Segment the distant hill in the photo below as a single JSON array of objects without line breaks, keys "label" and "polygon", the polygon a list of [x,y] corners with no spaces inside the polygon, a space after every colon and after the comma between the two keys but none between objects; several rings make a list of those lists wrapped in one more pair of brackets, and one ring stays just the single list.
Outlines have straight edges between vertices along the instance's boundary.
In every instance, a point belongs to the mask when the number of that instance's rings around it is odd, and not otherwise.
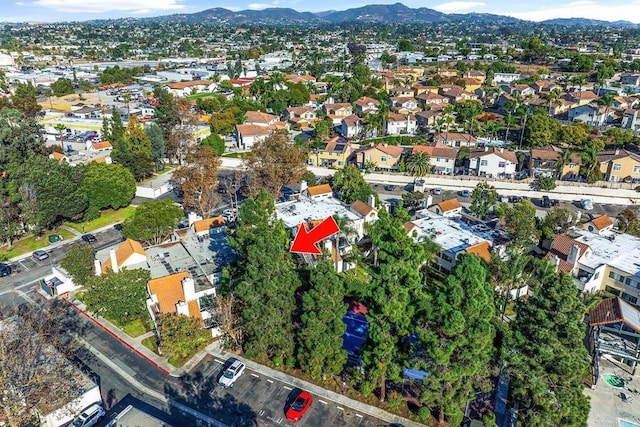
[{"label": "distant hill", "polygon": [[[225,24],[231,25],[238,24],[248,25],[255,24],[280,25],[310,25],[333,24],[352,22],[401,24],[406,23],[426,23],[465,22],[481,24],[508,24],[520,22],[526,22],[516,18],[500,15],[479,13],[457,14],[447,14],[428,8],[410,8],[401,3],[371,5],[340,11],[333,10],[315,13],[301,12],[288,8],[271,8],[260,10],[245,10],[236,12],[222,8],[213,8],[190,14],[177,14],[147,18],[137,19],[136,22],[169,22]],[[610,26],[640,28],[640,26],[626,21],[611,22],[582,18],[544,20],[542,24],[572,26]],[[101,20],[94,23],[105,23]],[[134,18],[127,18],[128,22]]]}]

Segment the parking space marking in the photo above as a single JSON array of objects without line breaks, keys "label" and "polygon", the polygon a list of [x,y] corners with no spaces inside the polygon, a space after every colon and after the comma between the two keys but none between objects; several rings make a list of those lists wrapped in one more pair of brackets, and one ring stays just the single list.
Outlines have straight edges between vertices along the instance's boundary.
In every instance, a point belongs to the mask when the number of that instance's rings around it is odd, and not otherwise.
[{"label": "parking space marking", "polygon": [[214,361],[220,364],[224,364],[225,362],[220,360],[216,358],[214,358]]},{"label": "parking space marking", "polygon": [[326,401],[319,399],[319,402],[326,405],[328,403]]},{"label": "parking space marking", "polygon": [[344,411],[344,408],[337,406],[336,407],[337,409],[343,411]]},{"label": "parking space marking", "polygon": [[292,388],[288,386],[285,385],[282,387],[288,390],[292,390]]},{"label": "parking space marking", "polygon": [[273,383],[273,381],[269,379],[267,379],[267,382],[272,383]]},{"label": "parking space marking", "polygon": [[251,373],[251,375],[257,378],[259,378],[259,376],[257,374],[253,373]]},{"label": "parking space marking", "polygon": [[263,416],[265,412],[266,411],[262,410],[259,412],[259,416]]},{"label": "parking space marking", "polygon": [[363,415],[359,414],[356,413],[355,416],[361,418],[363,418]]},{"label": "parking space marking", "polygon": [[19,264],[24,268],[27,270],[30,270],[30,268],[29,268],[21,261],[19,261]]}]

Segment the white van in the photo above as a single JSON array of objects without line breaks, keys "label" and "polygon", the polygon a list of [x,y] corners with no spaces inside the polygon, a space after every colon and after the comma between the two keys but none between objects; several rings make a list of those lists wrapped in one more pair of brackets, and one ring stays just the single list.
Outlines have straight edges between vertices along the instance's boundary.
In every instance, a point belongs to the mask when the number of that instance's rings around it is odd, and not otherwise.
[{"label": "white van", "polygon": [[103,408],[98,404],[94,404],[89,407],[85,409],[82,413],[75,418],[72,424],[73,427],[91,427],[98,423],[104,416],[105,412]]}]

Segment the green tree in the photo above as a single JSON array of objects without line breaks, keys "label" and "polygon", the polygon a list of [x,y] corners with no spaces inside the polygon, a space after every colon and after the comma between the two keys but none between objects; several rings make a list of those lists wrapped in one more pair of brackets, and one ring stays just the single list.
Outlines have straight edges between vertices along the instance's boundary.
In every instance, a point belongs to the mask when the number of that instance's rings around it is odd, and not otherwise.
[{"label": "green tree", "polygon": [[539,189],[545,191],[551,191],[556,188],[556,180],[555,178],[550,176],[546,177],[545,176],[541,176],[536,179],[536,184]]},{"label": "green tree", "polygon": [[62,96],[74,93],[74,89],[72,80],[64,78],[60,78],[51,84],[51,89],[53,94],[58,97],[62,97]]},{"label": "green tree", "polygon": [[111,114],[109,130],[109,134],[111,138],[110,142],[116,150],[124,142],[126,131],[126,129],[123,124],[122,119],[120,115],[114,106],[112,109]]},{"label": "green tree", "polygon": [[89,311],[105,318],[121,328],[128,323],[134,320],[149,318],[146,307],[147,291],[147,284],[150,278],[150,272],[145,269],[124,269],[115,274],[111,269],[99,276],[91,276],[85,283],[86,292],[84,297],[84,301]]},{"label": "green tree", "polygon": [[69,249],[62,259],[60,265],[64,269],[71,275],[75,284],[83,287],[91,277],[95,274],[94,265],[95,256],[93,246],[89,245],[85,245],[73,244]]},{"label": "green tree", "polygon": [[45,157],[48,153],[45,145],[45,141],[42,135],[36,120],[31,117],[27,117],[17,109],[5,108],[0,111],[0,166],[4,169],[10,164],[21,164],[33,157]]},{"label": "green tree", "polygon": [[511,331],[502,350],[505,368],[511,379],[510,395],[520,404],[519,417],[525,425],[536,427],[555,425],[570,426],[586,426],[589,412],[589,398],[582,393],[582,381],[588,373],[590,359],[584,346],[585,330],[583,319],[585,308],[578,297],[578,292],[572,278],[563,272],[558,275],[549,275],[544,278],[544,283],[537,287],[528,299],[517,306],[516,320],[510,324]]},{"label": "green tree", "polygon": [[160,315],[158,321],[158,333],[160,340],[159,347],[162,353],[169,356],[169,362],[175,365],[177,365],[186,360],[205,347],[211,340],[211,333],[203,327],[201,320],[191,317],[185,316],[175,313]]},{"label": "green tree", "polygon": [[144,130],[148,138],[151,142],[151,157],[155,164],[157,170],[162,161],[166,156],[166,150],[164,138],[162,130],[158,124],[154,123],[151,123],[144,127]]},{"label": "green tree", "polygon": [[208,136],[202,140],[201,144],[203,147],[207,147],[213,150],[213,152],[220,156],[224,153],[226,149],[225,142],[219,135],[213,133]]},{"label": "green tree", "polygon": [[561,207],[555,207],[548,211],[544,219],[539,222],[541,233],[543,239],[551,239],[557,234],[565,233],[571,225],[571,221],[573,216],[569,209]]},{"label": "green tree", "polygon": [[408,173],[416,178],[420,178],[423,177],[429,173],[431,169],[430,158],[428,153],[420,151],[416,153],[409,156],[406,162],[405,168]]},{"label": "green tree", "polygon": [[343,336],[346,330],[346,326],[342,319],[347,310],[347,306],[344,302],[345,292],[342,277],[336,273],[333,264],[329,261],[320,261],[317,266],[310,271],[309,284],[310,289],[304,293],[303,297],[301,321],[302,326],[298,333],[299,340],[298,357],[298,362],[302,370],[310,375],[314,380],[325,379],[341,372],[347,360],[347,353],[342,348]]},{"label": "green tree", "polygon": [[245,334],[244,350],[247,355],[262,362],[269,360],[277,366],[285,363],[289,366],[295,366],[295,336],[293,315],[296,308],[295,292],[301,285],[300,281],[294,267],[292,255],[288,250],[290,238],[290,233],[281,221],[275,218],[275,208],[273,198],[265,189],[252,198],[248,199],[241,207],[238,227],[230,241],[239,253],[238,272],[233,291],[240,301],[242,323]]},{"label": "green tree", "polygon": [[472,213],[480,219],[484,219],[497,202],[498,198],[495,188],[486,181],[482,181],[477,184],[471,195],[472,203],[469,208]]},{"label": "green tree", "polygon": [[40,112],[41,108],[37,101],[37,89],[30,83],[16,83],[14,94],[11,97],[11,103],[14,108],[22,112],[25,116],[33,118]]},{"label": "green tree", "polygon": [[58,123],[54,125],[54,129],[59,132],[60,146],[64,148],[64,132],[66,129],[66,125]]},{"label": "green tree", "polygon": [[220,159],[213,150],[207,147],[200,147],[190,152],[187,156],[187,164],[179,167],[174,173],[172,179],[174,186],[182,191],[183,197],[183,205],[188,209],[193,209],[200,215],[205,218],[209,217],[213,212],[220,201],[220,197],[217,191],[218,187],[218,169],[220,165]]},{"label": "green tree", "polygon": [[380,401],[385,402],[387,380],[397,381],[401,379],[401,364],[397,362],[403,357],[400,344],[400,337],[411,335],[413,323],[414,306],[412,300],[414,294],[421,292],[422,278],[420,269],[425,261],[425,247],[408,236],[404,227],[404,221],[406,214],[393,217],[382,210],[379,219],[368,228],[368,233],[371,239],[374,255],[373,265],[368,268],[371,283],[367,317],[369,324],[369,334],[362,357],[366,378],[362,391],[366,393],[378,386],[380,391]]},{"label": "green tree", "polygon": [[550,117],[546,114],[542,113],[535,113],[529,119],[529,126],[524,128],[523,139],[525,145],[532,147],[542,147],[553,143],[557,140],[562,128],[561,123],[556,119]]},{"label": "green tree", "polygon": [[136,116],[131,116],[129,120],[124,136],[123,143],[119,149],[125,149],[133,154],[141,153],[151,158],[152,150],[152,145],[151,141],[138,121]]},{"label": "green tree", "polygon": [[446,283],[434,283],[426,288],[434,303],[426,307],[420,318],[413,321],[417,324],[418,350],[426,356],[416,363],[416,367],[428,371],[429,375],[423,382],[420,400],[438,409],[438,420],[442,425],[447,417],[451,425],[459,425],[462,420],[462,409],[466,403],[475,397],[475,391],[487,391],[491,386],[489,379],[491,370],[489,365],[494,353],[493,342],[496,333],[492,323],[496,313],[493,298],[493,287],[489,279],[488,269],[484,261],[475,255],[465,254],[458,258],[458,262],[451,275],[447,276]]},{"label": "green tree", "polygon": [[510,237],[508,245],[516,252],[528,251],[532,246],[538,243],[540,236],[540,232],[536,222],[536,212],[535,207],[529,200],[523,199],[510,207],[503,203],[497,209],[498,216],[503,217],[505,221],[505,227]]},{"label": "green tree", "polygon": [[350,204],[358,200],[366,202],[369,195],[376,195],[376,194],[364,179],[360,170],[356,166],[349,165],[335,173],[331,181],[332,187],[338,196],[338,197],[343,203]]},{"label": "green tree", "polygon": [[136,183],[133,174],[123,166],[118,164],[109,164],[93,162],[88,165],[82,184],[82,190],[87,195],[89,204],[89,211],[96,213],[101,210],[109,208],[118,209],[128,206],[134,195],[136,190]]},{"label": "green tree", "polygon": [[164,199],[164,200],[145,202],[137,208],[134,215],[123,222],[123,228],[122,233],[124,237],[144,242],[150,244],[159,244],[171,234],[179,222],[183,215],[182,209],[174,204],[172,200]]}]

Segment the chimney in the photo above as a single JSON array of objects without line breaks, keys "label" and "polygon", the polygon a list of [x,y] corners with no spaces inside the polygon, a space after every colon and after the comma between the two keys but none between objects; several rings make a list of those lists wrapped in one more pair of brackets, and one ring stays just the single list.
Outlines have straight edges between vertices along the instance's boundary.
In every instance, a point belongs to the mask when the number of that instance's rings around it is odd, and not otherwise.
[{"label": "chimney", "polygon": [[190,227],[194,222],[198,221],[198,215],[194,212],[189,212],[187,216],[188,220],[188,226]]},{"label": "chimney", "polygon": [[375,209],[376,208],[375,201],[375,196],[372,194],[371,193],[368,197],[367,204],[371,207]]},{"label": "chimney", "polygon": [[580,249],[578,245],[574,244],[569,248],[569,251],[567,257],[567,263],[568,263],[573,266],[576,264],[578,259],[580,255]]},{"label": "chimney", "polygon": [[118,273],[119,272],[119,268],[115,250],[111,248],[110,253],[111,267],[114,273]]},{"label": "chimney", "polygon": [[303,180],[300,183],[300,193],[302,193],[307,190],[308,186],[308,185],[307,181]]},{"label": "chimney", "polygon": [[615,150],[615,155],[619,155],[620,154],[620,150],[621,149],[617,148]]},{"label": "chimney", "polygon": [[94,259],[94,265],[95,275],[99,276],[102,274],[101,265],[100,261],[96,259],[95,261]]},{"label": "chimney", "polygon": [[489,151],[489,146],[485,145],[484,147],[484,151],[487,152]]},{"label": "chimney", "polygon": [[187,277],[182,280],[182,284],[183,292],[185,296],[185,301],[191,301],[196,299],[195,285],[194,282],[193,278],[189,277]]}]

